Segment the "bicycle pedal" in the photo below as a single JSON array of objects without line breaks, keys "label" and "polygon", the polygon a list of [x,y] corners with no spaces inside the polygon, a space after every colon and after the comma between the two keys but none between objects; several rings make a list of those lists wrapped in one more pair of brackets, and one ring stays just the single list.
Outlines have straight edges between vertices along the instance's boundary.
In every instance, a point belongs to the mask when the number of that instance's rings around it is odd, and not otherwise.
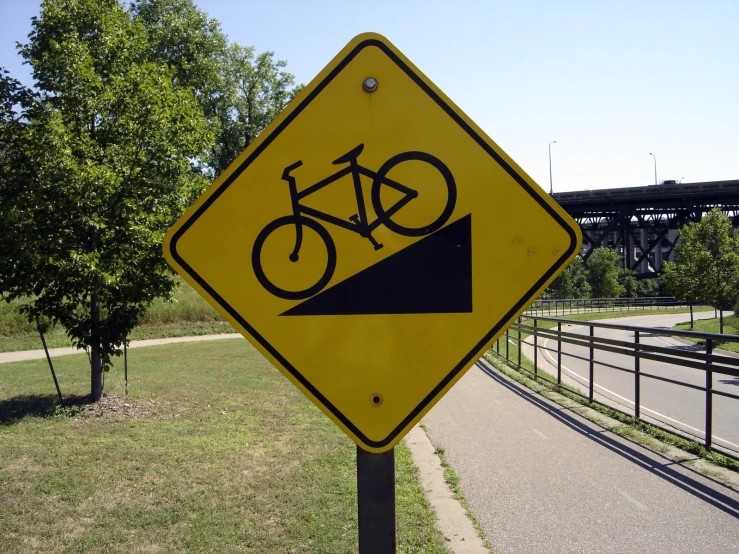
[{"label": "bicycle pedal", "polygon": [[359,223],[359,218],[358,214],[351,215],[348,219],[354,223],[357,224]]},{"label": "bicycle pedal", "polygon": [[374,250],[376,251],[382,248],[383,248],[384,245],[380,243],[376,243],[378,244],[374,245]]}]

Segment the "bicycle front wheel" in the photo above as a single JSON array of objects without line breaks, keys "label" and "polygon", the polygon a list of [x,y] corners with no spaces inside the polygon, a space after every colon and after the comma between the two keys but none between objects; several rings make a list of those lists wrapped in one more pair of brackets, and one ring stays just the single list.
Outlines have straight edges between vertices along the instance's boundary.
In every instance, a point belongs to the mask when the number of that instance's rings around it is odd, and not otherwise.
[{"label": "bicycle front wheel", "polygon": [[[415,151],[401,153],[389,159],[380,167],[373,181],[371,192],[372,204],[378,218],[387,228],[402,236],[422,236],[427,235],[439,229],[449,220],[455,207],[457,194],[455,180],[449,168],[440,160],[434,156],[427,153]],[[388,173],[400,165],[408,161],[428,164],[437,170],[443,178],[445,186],[445,197],[443,206],[427,219],[439,214],[435,219],[420,225],[410,225],[399,222],[396,214],[401,213],[403,207],[418,196],[418,192],[388,178]],[[398,202],[386,209],[382,204],[381,195],[383,185],[407,195],[405,199]]]},{"label": "bicycle front wheel", "polygon": [[[256,276],[261,285],[272,294],[280,298],[291,300],[299,300],[307,298],[321,291],[329,282],[334,272],[336,265],[336,250],[334,242],[326,229],[313,219],[297,216],[285,216],[277,219],[268,224],[258,235],[252,248],[252,266]],[[283,227],[290,226],[296,229],[299,224],[304,234],[308,230],[315,232],[323,243],[326,249],[327,264],[317,282],[305,288],[294,290],[290,290],[277,285],[266,275],[262,262],[265,243],[270,236]],[[270,250],[269,255],[273,256],[284,257],[285,260],[296,261],[291,259],[292,247],[275,253]]]}]

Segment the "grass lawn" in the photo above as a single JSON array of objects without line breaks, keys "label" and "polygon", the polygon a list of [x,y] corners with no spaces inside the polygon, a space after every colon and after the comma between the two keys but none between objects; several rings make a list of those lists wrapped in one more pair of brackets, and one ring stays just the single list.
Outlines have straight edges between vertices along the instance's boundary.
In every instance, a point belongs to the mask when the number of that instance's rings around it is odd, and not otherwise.
[{"label": "grass lawn", "polygon": [[[698,332],[713,333],[720,333],[720,322],[719,318],[711,318],[713,319],[695,320],[693,328],[691,330],[689,320],[684,323],[680,323],[672,328],[679,330],[690,330]],[[724,334],[729,335],[739,335],[739,317],[734,315],[724,315]],[[733,352],[739,352],[739,342],[721,342],[719,341],[714,343],[714,347]],[[686,340],[702,344],[705,342],[699,340],[686,337],[681,337]]]},{"label": "grass lawn", "polygon": [[[138,553],[161,552],[345,553],[357,552],[355,445],[243,339],[171,345],[129,351],[130,397],[123,397],[122,366],[108,372],[103,408],[53,408],[54,388],[45,360],[0,365],[0,550],[4,553]],[[402,443],[396,449],[397,478],[398,552],[447,553],[434,516],[426,501],[407,447]],[[89,393],[89,368],[85,354],[56,358],[55,365],[63,393],[70,398]]]}]

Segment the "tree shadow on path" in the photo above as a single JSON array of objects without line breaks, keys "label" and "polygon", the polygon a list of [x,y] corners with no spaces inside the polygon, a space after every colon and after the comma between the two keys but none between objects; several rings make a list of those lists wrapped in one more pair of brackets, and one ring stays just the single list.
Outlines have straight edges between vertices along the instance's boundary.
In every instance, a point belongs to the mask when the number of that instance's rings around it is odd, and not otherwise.
[{"label": "tree shadow on path", "polygon": [[[627,439],[612,434],[607,430],[588,420],[581,420],[567,408],[547,399],[514,381],[504,377],[484,362],[478,361],[475,365],[486,375],[521,398],[547,413],[571,429],[613,452],[698,498],[732,516],[739,519],[739,495],[725,484],[655,452],[647,451],[636,445],[632,446]],[[719,487],[732,492],[731,496],[713,487]]]}]

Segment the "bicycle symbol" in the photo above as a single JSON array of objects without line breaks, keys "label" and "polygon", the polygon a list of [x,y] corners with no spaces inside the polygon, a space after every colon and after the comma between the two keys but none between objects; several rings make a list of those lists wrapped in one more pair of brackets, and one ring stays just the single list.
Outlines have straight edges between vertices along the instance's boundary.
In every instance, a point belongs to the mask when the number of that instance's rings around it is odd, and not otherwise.
[{"label": "bicycle symbol", "polygon": [[[456,200],[456,185],[452,173],[441,160],[427,153],[416,151],[403,152],[390,158],[375,172],[359,164],[357,160],[365,145],[361,144],[332,162],[336,165],[350,164],[298,193],[296,179],[289,174],[303,164],[299,160],[283,169],[282,179],[288,182],[293,214],[281,217],[269,223],[257,236],[252,251],[252,265],[256,276],[261,285],[272,294],[283,299],[297,300],[307,298],[321,291],[329,282],[336,268],[336,249],[333,239],[320,220],[353,232],[369,240],[376,251],[383,247],[372,235],[373,231],[382,225],[399,235],[415,237],[425,236],[441,228],[447,221],[453,212]],[[298,262],[303,236],[303,231],[305,227],[317,233],[326,248],[328,263],[322,275],[316,283],[302,290],[288,290],[278,287],[266,276],[262,266],[261,255],[266,239],[275,231],[284,226],[295,226],[295,245],[288,257],[291,262]],[[442,174],[447,190],[446,204],[438,217],[426,225],[415,227],[404,226],[391,218],[418,195],[417,191],[387,177],[388,173],[397,166],[408,161],[419,161],[429,164]],[[300,204],[301,200],[347,175],[352,175],[356,200],[357,212],[346,220]],[[371,202],[377,217],[372,223],[368,220],[360,179],[362,175],[372,179]],[[403,194],[402,198],[386,209],[381,203],[381,193],[383,185]]]}]

